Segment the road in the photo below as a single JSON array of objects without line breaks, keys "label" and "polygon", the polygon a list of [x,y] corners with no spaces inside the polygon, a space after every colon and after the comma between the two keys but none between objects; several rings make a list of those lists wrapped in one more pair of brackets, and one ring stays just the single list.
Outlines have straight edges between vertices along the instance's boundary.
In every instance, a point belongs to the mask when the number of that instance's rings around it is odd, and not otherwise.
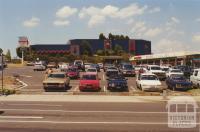
[{"label": "road", "polygon": [[166,105],[164,102],[154,103],[147,102],[139,103],[124,103],[84,102],[1,102],[0,107],[1,114],[0,115],[0,131],[3,132],[65,132],[69,131],[82,132],[142,132],[199,132],[199,125],[196,126],[196,128],[186,129],[181,129],[169,128],[168,125]]},{"label": "road", "polygon": [[[24,88],[21,90],[21,94],[52,94],[48,92],[45,92],[43,89],[42,82],[44,78],[45,74],[45,72],[43,71],[33,71],[33,67],[24,66],[26,67],[14,68],[9,68],[5,69],[5,75],[7,75],[11,76],[14,74],[19,74],[20,76],[20,80],[21,80],[27,84],[28,86]],[[106,88],[107,86],[107,82],[105,73],[102,71],[103,72],[99,72],[98,74],[101,80],[101,82],[100,84],[102,89],[100,93],[87,93],[90,94],[116,94],[131,95],[129,94],[138,92],[142,93],[143,92],[138,89],[137,88],[135,82],[136,77],[127,77],[128,79],[128,85],[129,91],[127,92],[111,92]],[[72,87],[68,90],[69,91],[61,94],[88,94],[86,93],[80,92],[78,87],[79,85],[79,80],[70,80],[70,85]],[[165,83],[163,81],[163,87],[166,87]],[[159,91],[158,93],[157,91],[157,95],[160,95]],[[156,93],[155,91],[154,94]]]}]

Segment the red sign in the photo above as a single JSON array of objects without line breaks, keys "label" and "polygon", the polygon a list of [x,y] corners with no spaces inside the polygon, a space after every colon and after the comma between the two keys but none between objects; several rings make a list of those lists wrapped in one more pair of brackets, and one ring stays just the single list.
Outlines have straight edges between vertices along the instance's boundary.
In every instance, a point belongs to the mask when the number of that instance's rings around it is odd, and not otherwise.
[{"label": "red sign", "polygon": [[135,51],[135,40],[130,40],[129,43],[129,51]]},{"label": "red sign", "polygon": [[20,36],[18,42],[20,46],[21,47],[28,47],[29,42],[27,37],[23,36],[21,38]]},{"label": "red sign", "polygon": [[104,48],[107,49],[111,49],[111,41],[109,39],[105,39],[107,40],[104,40]]}]

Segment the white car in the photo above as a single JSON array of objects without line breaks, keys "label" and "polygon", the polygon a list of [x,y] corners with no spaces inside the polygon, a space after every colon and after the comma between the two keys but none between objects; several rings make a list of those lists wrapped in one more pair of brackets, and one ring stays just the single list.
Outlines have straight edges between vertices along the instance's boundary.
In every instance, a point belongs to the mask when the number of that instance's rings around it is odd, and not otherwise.
[{"label": "white car", "polygon": [[137,88],[141,89],[143,91],[161,91],[162,89],[162,85],[160,81],[156,75],[151,73],[145,73],[141,74],[138,74],[138,75],[136,79],[136,84]]},{"label": "white car", "polygon": [[98,64],[101,70],[102,68],[103,70],[103,65],[104,67],[103,63],[98,63]]},{"label": "white car", "polygon": [[165,80],[166,79],[166,75],[165,71],[162,70],[160,66],[156,65],[148,65],[147,68],[147,72],[157,75],[157,77],[161,80]]},{"label": "white car", "polygon": [[93,73],[98,74],[98,72],[96,68],[87,68],[86,71],[88,73]]},{"label": "white car", "polygon": [[193,73],[190,77],[190,80],[193,85],[194,86],[195,86],[199,88],[200,86],[200,69],[194,69]]},{"label": "white car", "polygon": [[69,63],[61,63],[63,64],[59,64],[59,69],[62,71],[66,71],[69,67]]},{"label": "white car", "polygon": [[87,69],[91,67],[91,63],[84,63],[85,69],[87,72]]},{"label": "white car", "polygon": [[36,71],[42,71],[46,70],[46,68],[43,64],[39,63],[35,63],[33,70]]},{"label": "white car", "polygon": [[171,69],[166,72],[166,77],[170,77],[172,75],[184,75],[184,74],[181,70],[177,69]]}]

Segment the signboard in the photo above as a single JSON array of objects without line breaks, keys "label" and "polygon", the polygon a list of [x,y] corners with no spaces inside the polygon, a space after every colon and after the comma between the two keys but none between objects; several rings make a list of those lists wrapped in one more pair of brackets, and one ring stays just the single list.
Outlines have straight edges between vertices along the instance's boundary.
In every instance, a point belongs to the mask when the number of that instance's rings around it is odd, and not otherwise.
[{"label": "signboard", "polygon": [[80,55],[80,49],[79,45],[74,44],[70,46],[70,53],[72,53],[74,55]]},{"label": "signboard", "polygon": [[104,41],[104,49],[111,49],[112,45],[111,44],[111,40],[107,39],[105,40]]},{"label": "signboard", "polygon": [[20,47],[28,47],[29,43],[28,38],[26,36],[23,36],[19,37],[19,38],[18,42]]}]

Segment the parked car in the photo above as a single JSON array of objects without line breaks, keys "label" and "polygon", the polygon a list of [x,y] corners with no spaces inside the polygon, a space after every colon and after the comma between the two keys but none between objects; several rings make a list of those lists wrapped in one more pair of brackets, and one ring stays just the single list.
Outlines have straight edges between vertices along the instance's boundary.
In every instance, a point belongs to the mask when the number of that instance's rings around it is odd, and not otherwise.
[{"label": "parked car", "polygon": [[85,66],[83,61],[81,60],[75,60],[74,63],[74,65],[78,67],[79,70],[84,71],[85,71]]},{"label": "parked car", "polygon": [[59,64],[59,69],[64,72],[65,71],[67,71],[69,67],[69,63],[61,63],[63,64]]},{"label": "parked car", "polygon": [[135,76],[136,74],[134,69],[132,65],[131,64],[123,63],[122,65],[121,63],[119,69],[121,73],[125,76]]},{"label": "parked car", "polygon": [[192,83],[194,87],[198,87],[199,89],[200,85],[200,69],[194,69],[194,70],[191,76],[190,77],[190,82]]},{"label": "parked car", "polygon": [[187,80],[183,75],[172,75],[166,79],[166,83],[169,89],[178,90],[187,90],[191,88],[192,87],[192,83]]},{"label": "parked car", "polygon": [[78,79],[79,77],[79,70],[78,69],[74,67],[75,68],[71,67],[73,68],[69,68],[67,71],[66,75],[71,79]]},{"label": "parked car", "polygon": [[28,66],[34,66],[35,63],[31,61],[29,61],[25,64]]},{"label": "parked car", "polygon": [[98,64],[101,70],[102,69],[103,69],[104,66],[103,63],[98,63]]},{"label": "parked car", "polygon": [[98,72],[96,68],[90,68],[86,69],[87,74],[88,73],[91,73],[98,74]]},{"label": "parked car", "polygon": [[143,91],[159,91],[163,90],[160,80],[158,79],[157,75],[150,73],[144,73],[142,74],[138,74],[136,80],[136,84],[137,88],[141,89]]},{"label": "parked car", "polygon": [[33,70],[36,71],[42,71],[46,70],[46,66],[42,65],[44,64],[39,63],[35,63]]},{"label": "parked car", "polygon": [[51,72],[43,82],[43,86],[45,90],[52,88],[56,89],[54,90],[61,88],[63,88],[65,91],[68,87],[69,88],[70,81],[69,77],[66,76],[64,72],[53,72],[52,74]]},{"label": "parked car", "polygon": [[175,67],[175,69],[179,69],[183,72],[185,77],[189,78],[192,73],[192,68],[188,66],[184,65],[179,65]]},{"label": "parked car", "polygon": [[171,69],[166,72],[166,77],[170,77],[172,75],[184,75],[183,72],[179,69]]},{"label": "parked car", "polygon": [[115,90],[120,91],[128,91],[127,79],[122,75],[118,74],[111,76],[107,79],[108,81],[107,85],[107,89],[111,91]]},{"label": "parked car", "polygon": [[84,73],[81,78],[79,84],[79,90],[82,91],[90,90],[99,91],[101,90],[100,85],[100,80],[96,74],[94,73]]},{"label": "parked car", "polygon": [[114,65],[112,64],[107,63],[103,65],[105,66],[103,68],[104,72],[106,72],[107,68],[110,67],[114,67]]},{"label": "parked car", "polygon": [[112,75],[118,75],[119,74],[119,70],[115,67],[108,67],[106,71],[106,76],[108,77]]},{"label": "parked car", "polygon": [[54,62],[50,62],[47,64],[47,68],[57,68],[57,64]]},{"label": "parked car", "polygon": [[159,67],[161,66],[155,65],[148,65],[147,68],[147,72],[149,72],[153,74],[157,75],[157,77],[161,80],[165,80],[166,79],[166,75],[165,71],[161,71],[163,70]]},{"label": "parked car", "polygon": [[96,68],[99,73],[100,71],[100,66],[97,64],[91,64],[90,67],[92,68]]},{"label": "parked car", "polygon": [[89,68],[91,67],[91,63],[86,63],[84,64],[85,68],[85,71]]}]

